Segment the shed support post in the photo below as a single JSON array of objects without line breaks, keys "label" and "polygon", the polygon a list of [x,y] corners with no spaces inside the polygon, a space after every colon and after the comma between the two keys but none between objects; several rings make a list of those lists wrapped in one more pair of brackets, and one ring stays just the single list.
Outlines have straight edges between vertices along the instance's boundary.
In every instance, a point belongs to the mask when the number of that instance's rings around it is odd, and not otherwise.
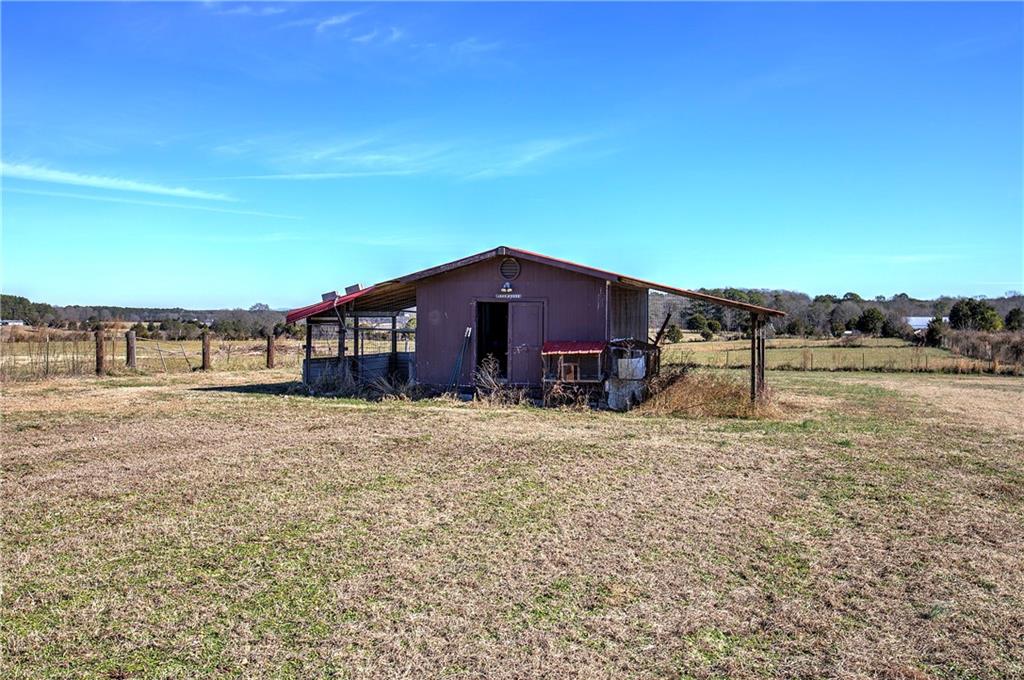
[{"label": "shed support post", "polygon": [[759,333],[760,355],[758,366],[759,370],[758,380],[759,378],[758,398],[762,397],[764,393],[766,385],[765,377],[766,361],[766,325],[767,317],[761,316],[761,322],[759,325]]},{"label": "shed support post", "polygon": [[312,357],[312,325],[311,321],[307,319],[306,326],[304,352],[304,357],[302,373],[303,382],[308,384],[308,376],[309,364]]},{"label": "shed support post", "polygon": [[137,368],[136,355],[136,332],[130,329],[126,334],[126,367],[133,369]]},{"label": "shed support post", "polygon": [[271,331],[267,336],[266,361],[266,367],[272,370],[275,366],[275,349],[273,332]]},{"label": "shed support post", "polygon": [[202,336],[202,363],[201,368],[205,371],[210,370],[212,365],[210,347],[210,336],[208,331],[203,331]]},{"label": "shed support post", "polygon": [[345,359],[347,336],[347,330],[345,324],[345,316],[343,312],[337,312],[339,321],[338,338],[338,358],[337,371],[340,378],[351,375],[351,360]]},{"label": "shed support post", "polygon": [[751,341],[750,352],[750,397],[752,402],[756,402],[757,396],[757,359],[758,355],[757,340],[757,328],[758,318],[756,314],[751,313],[750,322]]},{"label": "shed support post", "polygon": [[391,316],[391,345],[389,361],[389,374],[393,375],[397,373],[398,368],[397,351],[397,316]]}]

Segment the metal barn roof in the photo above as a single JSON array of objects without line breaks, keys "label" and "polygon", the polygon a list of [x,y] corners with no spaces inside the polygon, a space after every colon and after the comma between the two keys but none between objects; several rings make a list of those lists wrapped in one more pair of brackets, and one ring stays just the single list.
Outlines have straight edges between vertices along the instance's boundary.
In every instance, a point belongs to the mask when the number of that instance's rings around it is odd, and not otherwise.
[{"label": "metal barn roof", "polygon": [[287,316],[288,323],[325,314],[333,315],[338,308],[351,303],[354,311],[399,311],[414,306],[416,302],[415,283],[423,279],[438,275],[479,262],[499,257],[514,257],[572,271],[634,288],[651,289],[666,293],[769,316],[785,316],[782,311],[636,278],[521,249],[500,246],[489,250],[390,280],[384,281],[356,292],[320,302],[290,311]]}]

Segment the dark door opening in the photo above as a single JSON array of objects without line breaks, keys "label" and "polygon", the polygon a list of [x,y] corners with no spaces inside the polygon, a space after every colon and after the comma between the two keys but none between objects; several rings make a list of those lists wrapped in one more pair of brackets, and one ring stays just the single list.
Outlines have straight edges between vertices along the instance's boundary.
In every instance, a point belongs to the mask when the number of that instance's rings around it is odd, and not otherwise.
[{"label": "dark door opening", "polygon": [[508,303],[498,302],[478,302],[477,307],[477,338],[476,350],[477,364],[489,355],[497,360],[501,377],[505,379],[508,375],[508,352],[509,338],[508,334],[509,308]]}]

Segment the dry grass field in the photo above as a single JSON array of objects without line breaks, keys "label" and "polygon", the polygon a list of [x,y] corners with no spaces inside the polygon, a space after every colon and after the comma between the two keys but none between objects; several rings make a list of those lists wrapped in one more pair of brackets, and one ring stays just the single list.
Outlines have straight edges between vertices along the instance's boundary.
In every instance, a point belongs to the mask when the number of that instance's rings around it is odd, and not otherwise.
[{"label": "dry grass field", "polygon": [[[945,349],[919,346],[904,340],[884,338],[860,338],[850,341],[838,339],[815,339],[782,337],[769,339],[766,348],[766,367],[779,370],[873,371],[958,372],[991,372],[993,366],[991,361],[964,357]],[[715,367],[750,367],[750,340],[715,340],[708,342],[694,340],[692,333],[687,341],[666,345],[663,350],[663,364],[687,363]],[[998,372],[1024,376],[1024,365],[998,365]]]},{"label": "dry grass field", "polygon": [[529,408],[482,408],[443,401],[370,403],[289,395],[295,370],[64,379],[3,385],[3,580],[1,677],[673,677],[1024,678],[1024,381],[1014,377],[788,372],[770,374],[778,416],[764,420],[674,418]]}]

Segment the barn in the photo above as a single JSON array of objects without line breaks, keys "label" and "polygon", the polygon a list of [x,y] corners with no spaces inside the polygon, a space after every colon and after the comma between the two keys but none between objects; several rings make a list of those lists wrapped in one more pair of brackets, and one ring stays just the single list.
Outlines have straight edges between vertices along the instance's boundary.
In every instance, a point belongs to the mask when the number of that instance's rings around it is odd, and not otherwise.
[{"label": "barn", "polygon": [[743,310],[751,314],[751,395],[757,397],[764,385],[764,327],[770,317],[783,315],[781,311],[634,278],[521,249],[502,246],[366,287],[352,285],[343,293],[325,292],[319,302],[288,312],[287,322],[307,322],[303,379],[310,386],[346,375],[361,381],[380,376],[396,376],[440,389],[466,388],[472,385],[474,370],[486,356],[497,363],[502,379],[513,385],[536,389],[551,381],[603,384],[640,379],[657,370],[656,345],[649,336],[648,295],[650,289]]}]

